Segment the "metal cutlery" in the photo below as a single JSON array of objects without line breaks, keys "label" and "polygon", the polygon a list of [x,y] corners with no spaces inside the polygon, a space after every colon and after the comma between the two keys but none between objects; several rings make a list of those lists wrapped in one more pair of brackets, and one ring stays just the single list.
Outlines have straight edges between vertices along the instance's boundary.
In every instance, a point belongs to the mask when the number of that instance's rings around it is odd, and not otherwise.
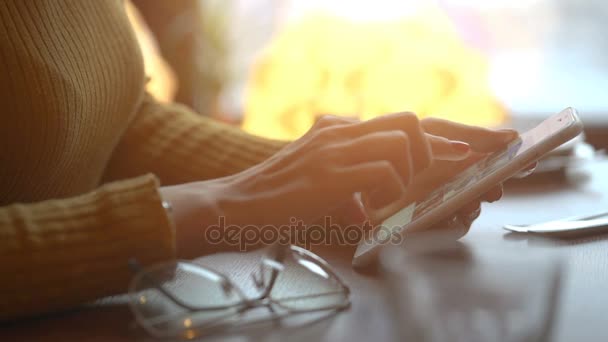
[{"label": "metal cutlery", "polygon": [[503,228],[510,231],[521,233],[531,233],[553,235],[566,235],[571,236],[603,233],[604,232],[608,232],[608,211],[589,215],[573,216],[557,220],[553,220],[536,224],[526,225],[504,225]]}]

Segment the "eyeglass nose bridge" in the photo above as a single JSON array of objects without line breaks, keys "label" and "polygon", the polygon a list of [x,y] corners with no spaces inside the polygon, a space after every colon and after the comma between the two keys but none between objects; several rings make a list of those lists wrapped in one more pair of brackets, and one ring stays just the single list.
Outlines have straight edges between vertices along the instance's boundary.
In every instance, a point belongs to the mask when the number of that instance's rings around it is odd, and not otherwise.
[{"label": "eyeglass nose bridge", "polygon": [[227,297],[229,297],[232,292],[235,291],[235,287],[233,284],[227,277],[223,276],[220,282],[223,294]]},{"label": "eyeglass nose bridge", "polygon": [[259,268],[257,272],[255,271],[251,273],[252,280],[258,290],[263,289],[265,285],[265,275],[264,268],[265,266],[277,271],[277,272],[281,272],[285,269],[285,265],[280,262],[276,260],[270,259],[265,259],[260,262]]}]

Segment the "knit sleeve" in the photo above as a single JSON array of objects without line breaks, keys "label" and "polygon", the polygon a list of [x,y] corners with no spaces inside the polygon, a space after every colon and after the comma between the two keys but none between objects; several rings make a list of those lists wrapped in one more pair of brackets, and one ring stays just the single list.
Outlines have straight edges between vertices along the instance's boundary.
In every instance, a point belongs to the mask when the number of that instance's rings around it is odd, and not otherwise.
[{"label": "knit sleeve", "polygon": [[68,308],[100,297],[124,292],[132,275],[128,268],[128,259],[135,258],[145,265],[173,259],[175,251],[174,230],[162,204],[159,192],[157,179],[150,174],[136,178],[107,184],[92,192],[75,197],[47,201],[30,204],[15,204],[0,208],[0,273],[6,276],[0,284],[0,319],[33,314]]},{"label": "knit sleeve", "polygon": [[181,183],[222,177],[242,171],[268,158],[284,146],[286,142],[266,139],[248,134],[238,128],[195,114],[186,107],[175,104],[161,104],[147,94],[138,113],[115,150],[106,170],[104,180],[111,180],[136,176],[150,172],[158,176],[164,185]]}]

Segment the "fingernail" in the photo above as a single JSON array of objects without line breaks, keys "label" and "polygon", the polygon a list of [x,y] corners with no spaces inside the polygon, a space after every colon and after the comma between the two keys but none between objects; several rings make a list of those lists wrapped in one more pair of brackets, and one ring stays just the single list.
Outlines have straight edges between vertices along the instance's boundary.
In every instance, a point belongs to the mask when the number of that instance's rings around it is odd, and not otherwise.
[{"label": "fingernail", "polygon": [[516,130],[510,129],[502,129],[497,131],[503,135],[502,140],[506,143],[507,143],[515,139],[519,134]]},{"label": "fingernail", "polygon": [[462,142],[456,141],[450,142],[452,149],[460,154],[464,154],[469,153],[471,149],[469,144]]}]

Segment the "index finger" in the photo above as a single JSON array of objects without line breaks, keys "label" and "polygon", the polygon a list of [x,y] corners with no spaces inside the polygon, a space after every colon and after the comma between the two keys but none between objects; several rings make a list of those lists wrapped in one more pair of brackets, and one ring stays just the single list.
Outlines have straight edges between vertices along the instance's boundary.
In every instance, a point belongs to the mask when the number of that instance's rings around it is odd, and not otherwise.
[{"label": "index finger", "polygon": [[518,135],[517,131],[509,129],[495,130],[477,126],[472,126],[441,119],[433,118],[422,120],[421,124],[425,131],[430,134],[444,137],[451,140],[457,140],[465,142],[469,144],[474,151],[486,153],[492,152],[504,146],[515,139]]},{"label": "index finger", "polygon": [[[389,131],[400,130],[406,133],[410,143],[411,158],[413,163],[414,172],[417,173],[431,165],[432,158],[431,147],[417,117],[411,113],[397,113],[393,114],[385,115],[370,120],[331,128],[338,135],[342,135],[353,138],[372,133],[383,131]],[[407,151],[402,152],[407,154]]]},{"label": "index finger", "polygon": [[462,160],[466,158],[470,155],[472,151],[470,145],[464,142],[458,141],[452,141],[446,138],[432,135],[427,133],[426,135],[431,147],[432,152],[434,160],[457,161]]}]

